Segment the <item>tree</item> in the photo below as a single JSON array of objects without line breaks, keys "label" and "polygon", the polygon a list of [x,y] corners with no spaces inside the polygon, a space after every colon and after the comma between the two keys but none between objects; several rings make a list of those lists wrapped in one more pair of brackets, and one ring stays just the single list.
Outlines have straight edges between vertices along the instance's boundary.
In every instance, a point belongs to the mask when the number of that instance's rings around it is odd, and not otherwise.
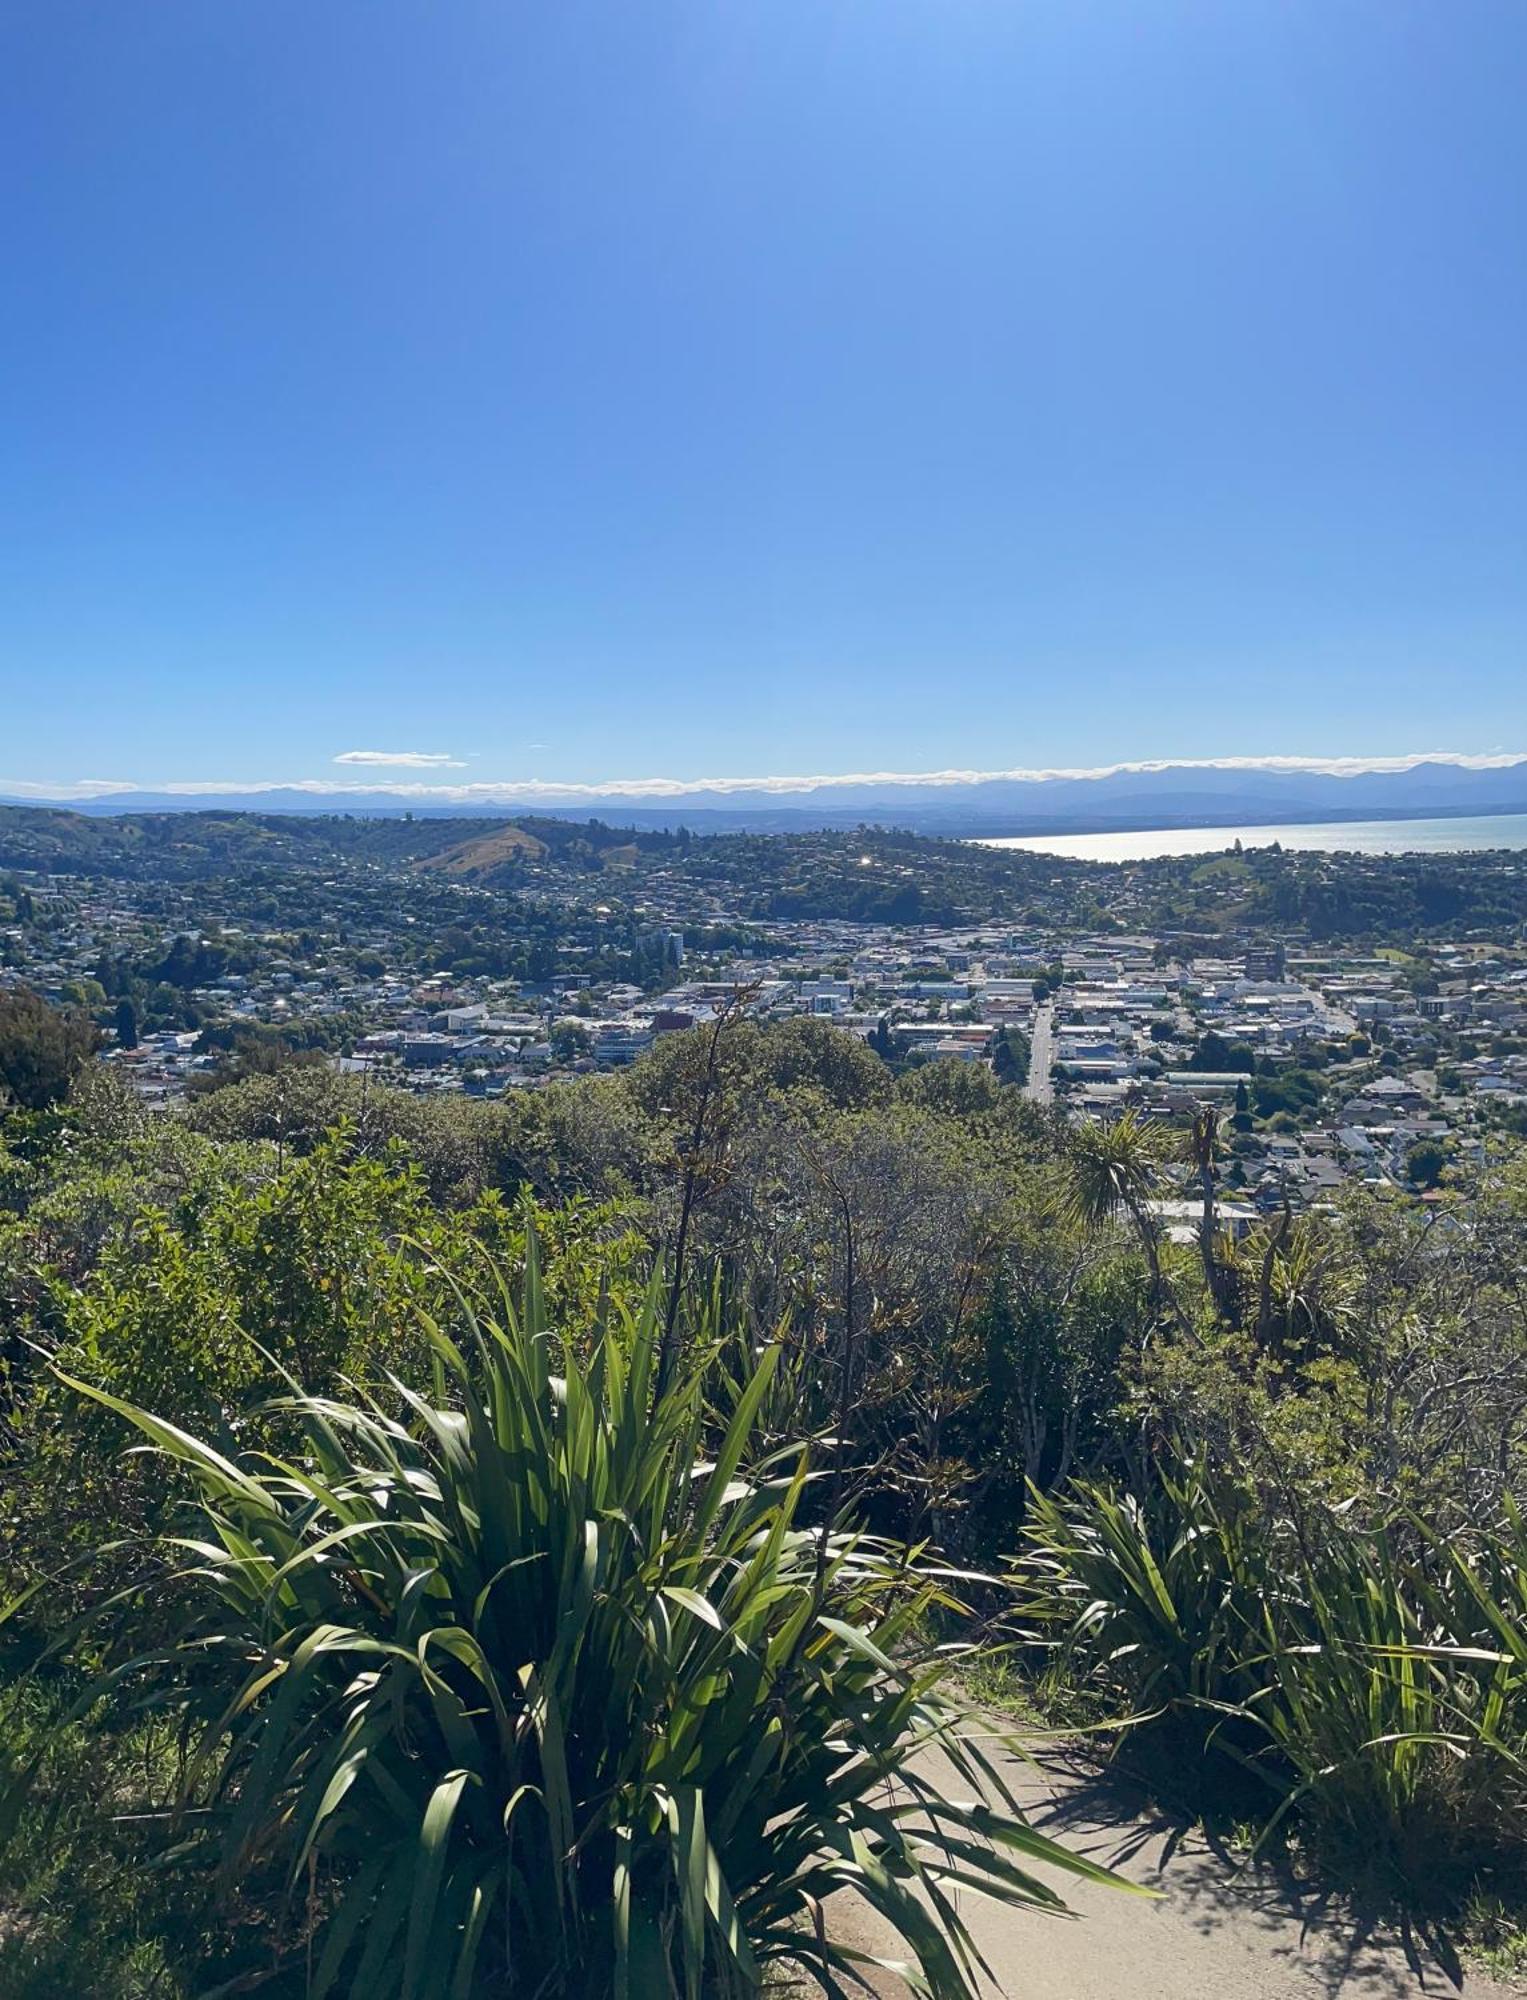
[{"label": "tree", "polygon": [[1436,1188],[1450,1158],[1446,1146],[1438,1139],[1422,1138],[1412,1145],[1406,1156],[1406,1173],[1412,1185],[1420,1189],[1429,1190]]},{"label": "tree", "polygon": [[1150,1274],[1150,1295],[1153,1314],[1158,1314],[1166,1297],[1157,1227],[1149,1208],[1161,1156],[1156,1136],[1132,1109],[1111,1123],[1091,1121],[1078,1126],[1072,1138],[1070,1207],[1075,1220],[1089,1228],[1099,1228],[1124,1213],[1141,1243]]},{"label": "tree", "polygon": [[76,1074],[93,1053],[99,1039],[93,1023],[78,1010],[57,1009],[29,988],[20,987],[0,992],[0,1091],[25,1110],[46,1110],[66,1097]]},{"label": "tree", "polygon": [[1207,1073],[1222,1073],[1238,1070],[1252,1072],[1255,1056],[1249,1046],[1243,1042],[1232,1044],[1216,1031],[1210,1029],[1202,1037],[1187,1065],[1190,1070]]},{"label": "tree", "polygon": [[553,1025],[549,1037],[551,1048],[559,1061],[567,1062],[588,1054],[592,1046],[591,1038],[588,1030],[581,1021],[564,1018]]},{"label": "tree", "polygon": [[[1199,1249],[1208,1295],[1222,1314],[1228,1305],[1227,1275],[1220,1266],[1215,1253],[1217,1166],[1220,1130],[1218,1113],[1212,1105],[1204,1105],[1195,1113],[1189,1135],[1189,1153],[1199,1184],[1201,1203],[1199,1227]],[[1246,1088],[1244,1084],[1238,1087],[1238,1099]]]},{"label": "tree", "polygon": [[1027,1082],[1032,1051],[1028,1037],[1018,1027],[1010,1027],[998,1036],[994,1051],[993,1071],[1001,1084],[1020,1086]]},{"label": "tree", "polygon": [[861,1040],[826,1021],[803,1015],[763,1028],[745,1017],[745,1009],[734,1004],[718,1054],[719,1070],[711,1068],[709,1024],[663,1036],[625,1073],[624,1082],[638,1108],[650,1117],[670,1116],[681,1127],[691,1122],[697,1099],[710,1077],[711,1123],[755,1115],[769,1098],[807,1090],[837,1109],[856,1110],[888,1099],[893,1082],[882,1059]]},{"label": "tree", "polygon": [[139,1044],[139,1036],[136,1009],[131,999],[125,997],[119,1001],[115,1013],[115,1025],[118,1044],[121,1048],[129,1050],[136,1049]]},{"label": "tree", "polygon": [[933,1059],[907,1072],[897,1082],[897,1095],[900,1100],[966,1121],[994,1109],[999,1101],[1001,1078],[980,1064],[951,1057]]}]

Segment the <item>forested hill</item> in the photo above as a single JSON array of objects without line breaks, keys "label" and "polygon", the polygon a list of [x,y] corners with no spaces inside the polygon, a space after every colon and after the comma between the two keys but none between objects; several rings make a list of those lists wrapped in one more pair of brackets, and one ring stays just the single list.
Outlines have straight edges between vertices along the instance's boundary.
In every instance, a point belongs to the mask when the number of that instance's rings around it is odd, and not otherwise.
[{"label": "forested hill", "polygon": [[0,806],[0,870],[187,884],[256,871],[359,871],[433,876],[490,891],[681,909],[698,894],[748,920],[852,920],[900,925],[1005,922],[1087,931],[1134,930],[1205,935],[1271,928],[1321,941],[1480,933],[1507,941],[1527,928],[1527,857],[1510,851],[1386,856],[1286,852],[1277,847],[1119,864],[1089,863],[878,828],[787,834],[694,834],[543,817],[455,819],[205,812],[88,816],[54,809]]},{"label": "forested hill", "polygon": [[436,866],[467,879],[486,880],[499,863],[548,857],[582,867],[601,866],[601,856],[618,851],[673,852],[680,837],[558,819],[487,817],[481,819],[198,811],[98,816],[57,809],[0,805],[0,868],[188,880],[229,869],[273,865],[322,869],[353,863],[389,866]]},{"label": "forested hill", "polygon": [[328,866],[348,858],[397,863],[440,851],[463,839],[463,822],[215,812],[174,812],[100,817],[55,809],[0,805],[0,866],[48,872],[135,875],[144,873],[186,879],[232,867],[276,863],[300,866]]}]

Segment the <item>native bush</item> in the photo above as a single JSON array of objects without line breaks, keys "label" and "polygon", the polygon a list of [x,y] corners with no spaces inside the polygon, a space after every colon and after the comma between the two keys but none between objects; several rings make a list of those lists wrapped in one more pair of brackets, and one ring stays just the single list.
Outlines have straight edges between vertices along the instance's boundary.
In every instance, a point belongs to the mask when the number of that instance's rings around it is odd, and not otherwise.
[{"label": "native bush", "polygon": [[[962,1886],[1039,1910],[1059,1907],[1029,1862],[1098,1874],[1028,1829],[943,1686],[946,1655],[922,1653],[917,1637],[955,1582],[898,1546],[801,1518],[812,1466],[804,1445],[760,1451],[757,1414],[769,1395],[778,1350],[765,1348],[740,1388],[723,1376],[717,1327],[703,1320],[662,1371],[663,1294],[656,1282],[636,1312],[611,1302],[586,1341],[552,1332],[532,1237],[522,1298],[480,1316],[459,1296],[455,1335],[428,1319],[430,1394],[393,1377],[376,1396],[288,1395],[280,1421],[302,1439],[288,1455],[230,1455],[109,1392],[72,1385],[133,1424],[190,1482],[193,1521],[171,1548],[156,1588],[172,1637],[148,1656],[120,1659],[76,1702],[171,1717],[189,1747],[177,1798],[167,1803],[159,1857],[285,1906],[271,1949],[291,1991],[379,2000],[456,1996],[755,1995],[771,1967],[800,1966],[832,1994],[846,1993],[855,1958],[820,1920],[832,1896],[855,1892],[892,1924],[928,1993],[954,2000],[973,1994],[978,1957],[953,1900]],[[929,1776],[917,1753],[935,1744],[955,1769],[959,1799]]]},{"label": "native bush", "polygon": [[1264,1835],[1296,1829],[1340,1870],[1407,1903],[1459,1904],[1472,1881],[1521,1852],[1527,1751],[1527,1540],[1517,1513],[1466,1551],[1413,1519],[1368,1529],[1339,1511],[1279,1515],[1252,1484],[1214,1476],[1201,1459],[1157,1475],[1143,1496],[1104,1484],[1075,1484],[1061,1495],[1033,1499],[1024,1572],[1024,1610],[1050,1632],[1071,1675],[1100,1689],[1114,1704],[1122,1743],[1186,1748],[1261,1820]]}]

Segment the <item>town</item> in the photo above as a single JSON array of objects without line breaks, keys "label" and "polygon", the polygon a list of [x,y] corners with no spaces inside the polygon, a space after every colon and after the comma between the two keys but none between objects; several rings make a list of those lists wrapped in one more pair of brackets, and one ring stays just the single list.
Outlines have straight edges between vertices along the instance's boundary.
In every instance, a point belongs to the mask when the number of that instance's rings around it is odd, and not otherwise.
[{"label": "town", "polygon": [[[864,1042],[897,1070],[938,1062],[978,1067],[1069,1121],[1136,1116],[1185,1127],[1206,1104],[1221,1113],[1226,1142],[1220,1226],[1239,1235],[1270,1211],[1315,1208],[1348,1181],[1433,1199],[1451,1171],[1482,1162],[1494,1134],[1527,1129],[1527,962],[1518,856],[1451,856],[1449,867],[1485,883],[1486,924],[1450,904],[1440,937],[1422,938],[1362,915],[1358,934],[1312,937],[1332,924],[1270,922],[1269,902],[1288,904],[1288,869],[1317,901],[1352,892],[1341,865],[1384,887],[1402,860],[1281,856],[1276,898],[1246,896],[1253,855],[1139,869],[1092,869],[893,835],[819,836],[799,853],[711,836],[632,841],[605,827],[393,828],[394,854],[356,856],[353,827],[334,850],[230,865],[224,823],[188,866],[182,837],[166,865],[131,876],[57,855],[0,874],[0,980],[89,1013],[102,1027],[100,1058],[160,1110],[256,1070],[299,1060],[421,1095],[495,1098],[629,1065],[659,1039],[737,1009],[764,1023],[806,1014]],[[774,914],[793,902],[857,908],[869,883],[882,907],[1009,905],[996,921],[901,922],[872,915]],[[795,876],[830,859],[838,887],[805,895],[797,880],[759,884],[760,851]],[[937,887],[954,867],[1012,862],[1006,889],[997,875]],[[2,859],[37,861],[14,827]],[[1188,1232],[1197,1210],[1187,1200],[1165,1222]]]}]

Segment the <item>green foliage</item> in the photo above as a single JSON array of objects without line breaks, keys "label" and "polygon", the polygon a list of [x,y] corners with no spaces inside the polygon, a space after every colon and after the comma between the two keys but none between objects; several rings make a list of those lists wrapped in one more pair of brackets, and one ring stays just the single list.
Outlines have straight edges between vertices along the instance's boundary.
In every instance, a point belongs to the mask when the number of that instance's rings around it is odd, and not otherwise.
[{"label": "green foliage", "polygon": [[1495,1854],[1522,1841],[1527,1710],[1527,1585],[1523,1581],[1526,1544],[1516,1511],[1469,1556],[1411,1522],[1366,1532],[1333,1513],[1278,1514],[1263,1507],[1251,1486],[1211,1475],[1200,1460],[1157,1478],[1142,1497],[1105,1485],[1078,1484],[1058,1499],[1036,1496],[1028,1532],[1027,1613],[1053,1631],[1069,1665],[1123,1705],[1125,1737],[1163,1733],[1180,1759],[1184,1744],[1255,1786],[1266,1835],[1296,1822],[1329,1862],[1407,1904],[1456,1909]]},{"label": "green foliage", "polygon": [[[387,1366],[417,1373],[425,1350],[417,1312],[444,1309],[455,1285],[481,1287],[484,1249],[512,1255],[523,1242],[524,1217],[490,1196],[463,1211],[439,1211],[430,1204],[422,1179],[396,1148],[377,1160],[357,1154],[344,1128],[293,1159],[259,1146],[221,1147],[162,1123],[117,1149],[96,1141],[71,1158],[70,1172],[36,1197],[22,1222],[0,1233],[0,1296],[17,1331],[102,1388],[218,1436],[273,1441],[261,1408],[290,1371],[318,1394]],[[71,1558],[128,1520],[158,1518],[164,1491],[139,1461],[120,1459],[117,1432],[55,1383],[17,1338],[7,1374],[13,1454],[27,1469],[9,1497],[13,1533],[0,1550],[0,1594]],[[644,1281],[645,1247],[618,1210],[573,1201],[542,1219],[551,1299],[570,1330],[590,1325],[602,1286],[627,1296]]]},{"label": "green foliage", "polygon": [[1001,1085],[991,1070],[982,1065],[966,1062],[957,1058],[942,1058],[917,1065],[896,1080],[896,1095],[901,1101],[966,1121],[986,1117],[996,1110],[1001,1100]]},{"label": "green foliage", "polygon": [[156,1787],[174,1785],[174,1743],[148,1726],[109,1731],[98,1710],[66,1720],[74,1685],[40,1682],[6,1691],[0,1773],[40,1759],[34,1802],[22,1810],[8,1840],[0,1842],[0,1991],[16,2000],[192,2000],[176,1971],[194,1937],[209,1957],[216,1949],[203,1899],[141,1865],[141,1832],[133,1817],[154,1807]]},{"label": "green foliage", "polygon": [[1435,1189],[1449,1163],[1450,1155],[1447,1145],[1440,1140],[1420,1139],[1411,1146],[1406,1154],[1405,1167],[1407,1176],[1413,1186],[1426,1190]]},{"label": "green foliage", "polygon": [[1056,1631],[1065,1656],[1085,1675],[1097,1675],[1125,1701],[1137,1728],[1162,1720],[1195,1725],[1205,1743],[1216,1733],[1224,1708],[1250,1693],[1241,1664],[1252,1648],[1256,1609],[1269,1565],[1251,1525],[1252,1511],[1247,1494],[1227,1483],[1212,1485],[1197,1466],[1174,1478],[1163,1473],[1141,1496],[1106,1485],[1079,1481],[1058,1497],[1035,1492],[1024,1538],[1031,1557],[1026,1612]]},{"label": "green foliage", "polygon": [[316,1388],[331,1386],[345,1368],[398,1360],[395,1335],[424,1280],[411,1242],[451,1235],[440,1230],[417,1176],[402,1160],[351,1159],[343,1130],[277,1173],[248,1184],[228,1183],[183,1223],[151,1209],[107,1248],[78,1301],[65,1359],[133,1400],[148,1400],[165,1415],[184,1422],[211,1405],[227,1415],[250,1390],[271,1384],[271,1367],[289,1370]]},{"label": "green foliage", "polygon": [[[86,1066],[66,1102],[7,1121],[0,1198],[0,1597],[55,1576],[10,1622],[18,1659],[98,1593],[135,1586],[135,1553],[170,1525],[179,1490],[158,1460],[121,1454],[118,1419],[56,1381],[42,1359],[236,1457],[263,1450],[309,1474],[319,1464],[280,1371],[347,1411],[384,1370],[437,1411],[468,1399],[420,1318],[460,1323],[456,1285],[516,1343],[478,1245],[513,1264],[524,1258],[529,1190],[559,1355],[629,1354],[647,1285],[690,1209],[677,1325],[727,1326],[723,1352],[704,1363],[700,1449],[708,1458],[763,1349],[779,1356],[757,1408],[752,1457],[827,1434],[841,1439],[799,1498],[785,1548],[814,1574],[821,1519],[845,1494],[872,1531],[988,1566],[1049,1519],[1051,1571],[1033,1549],[1025,1586],[1057,1638],[1090,1606],[1095,1618],[1048,1653],[1047,1699],[1069,1674],[1091,1710],[1140,1714],[1131,1749],[1174,1785],[1192,1773],[1324,1853],[1351,1850],[1364,1820],[1387,1883],[1411,1881],[1428,1840],[1450,1884],[1486,1866],[1498,1883],[1527,1851],[1516,1809],[1516,1656],[1451,1563],[1464,1562],[1515,1644],[1517,1556],[1503,1529],[1527,1471],[1527,1169],[1509,1148],[1479,1169],[1460,1161],[1442,1205],[1350,1191],[1302,1217],[1275,1216],[1234,1244],[1169,1241],[1153,1203],[1222,1170],[1207,1130],[1187,1160],[1170,1132],[1136,1118],[1072,1127],[974,1065],[931,1062],[898,1074],[870,1048],[821,1021],[770,1028],[737,1019],[669,1037],[620,1075],[569,1077],[493,1104],[425,1100],[312,1065],[247,1076],[172,1116],[149,1117],[110,1064]],[[178,1888],[168,1929],[159,1904],[121,1908],[91,1956],[44,1912],[140,1844],[77,1809],[71,1860],[15,1862],[32,1887],[10,1893],[62,1988],[134,1991],[126,1967],[154,1962],[165,1993],[190,1975],[164,1942],[181,1926],[199,1984],[247,1969],[254,1937],[269,1958],[281,1887],[252,1859],[242,1900],[217,1911]],[[137,1712],[111,1707],[84,1724],[132,1811],[164,1805],[164,1734],[139,1737]],[[282,1922],[295,1954],[351,1879],[337,1850]],[[162,1640],[178,1604],[158,1589],[133,1603],[134,1628]],[[1247,1076],[1248,1111],[1266,1089],[1319,1090],[1314,1075]],[[362,1593],[328,1609],[371,1634]],[[420,1568],[429,1534],[393,1500],[411,1522],[406,1552]],[[415,1404],[406,1450],[436,1451]],[[464,1587],[440,1612],[472,1631]],[[1503,1804],[1494,1836],[1480,1814],[1489,1786]],[[317,1581],[349,1590],[337,1553]],[[911,1628],[897,1667],[923,1668]],[[78,1557],[120,1543],[89,1573]]]},{"label": "green foliage", "polygon": [[1010,1026],[999,1034],[994,1051],[993,1069],[999,1083],[1020,1087],[1028,1081],[1031,1059],[1031,1044],[1027,1034],[1016,1026]]},{"label": "green foliage", "polygon": [[1210,1030],[1201,1037],[1187,1063],[1189,1070],[1210,1073],[1223,1073],[1241,1071],[1249,1074],[1255,1069],[1255,1056],[1250,1046],[1244,1042],[1230,1043],[1220,1033]]},{"label": "green foliage", "polygon": [[560,1061],[568,1061],[590,1054],[592,1047],[592,1039],[588,1030],[580,1021],[565,1019],[554,1024],[549,1037],[551,1048]]},{"label": "green foliage", "polygon": [[1069,1145],[1070,1184],[1067,1207],[1071,1222],[1085,1232],[1098,1232],[1125,1216],[1140,1244],[1150,1271],[1150,1306],[1153,1313],[1159,1312],[1167,1296],[1158,1231],[1149,1203],[1157,1190],[1166,1144],[1163,1134],[1131,1109],[1106,1125],[1089,1121],[1073,1129]]},{"label": "green foliage", "polygon": [[1022,1517],[1027,1486],[1049,1487],[1067,1480],[1076,1466],[1110,1454],[1117,1433],[1122,1376],[1149,1323],[1135,1260],[1082,1243],[1058,1224],[1052,1175],[1028,1188],[1029,1198],[1012,1218],[978,1322],[977,1398],[961,1433],[964,1448],[981,1469],[972,1499],[981,1519],[978,1547],[1009,1546],[1013,1523]]},{"label": "green foliage", "polygon": [[1270,1119],[1283,1115],[1295,1121],[1305,1118],[1318,1106],[1323,1095],[1323,1088],[1318,1078],[1307,1070],[1294,1068],[1271,1074],[1257,1075],[1254,1085],[1254,1105],[1258,1117]]},{"label": "green foliage", "polygon": [[[804,1447],[763,1452],[756,1424],[779,1354],[767,1349],[743,1383],[725,1381],[713,1332],[697,1328],[685,1363],[653,1394],[661,1292],[601,1322],[586,1353],[550,1331],[533,1240],[519,1309],[503,1296],[496,1321],[459,1310],[459,1341],[430,1323],[434,1400],[393,1381],[387,1404],[292,1396],[284,1412],[306,1435],[300,1460],[230,1458],[159,1417],[79,1383],[187,1471],[199,1504],[190,1571],[155,1586],[175,1631],[170,1652],[112,1668],[99,1695],[141,1680],[136,1707],[173,1718],[192,1738],[171,1864],[305,1897],[276,1930],[277,1959],[307,1970],[308,1995],[424,1996],[758,1994],[771,1967],[797,1966],[844,1994],[856,1955],[815,1931],[815,1912],[836,1893],[860,1894],[892,1925],[937,2000],[972,1997],[979,1961],[953,1897],[971,1887],[1015,1906],[1059,1907],[1029,1864],[1100,1874],[1027,1828],[941,1686],[945,1659],[920,1657],[915,1634],[948,1590],[903,1550],[799,1518],[810,1472]],[[912,1755],[936,1742],[968,1797],[952,1800]]]},{"label": "green foliage", "polygon": [[428,1103],[403,1091],[337,1073],[327,1066],[279,1064],[271,1073],[255,1073],[196,1100],[187,1112],[191,1128],[219,1141],[265,1139],[287,1153],[304,1154],[321,1144],[338,1125],[348,1125],[351,1147],[366,1157],[381,1158],[399,1144],[421,1172],[430,1195],[437,1201],[469,1202],[491,1188],[509,1192],[525,1178],[515,1154],[515,1130],[508,1117],[499,1117],[488,1107],[459,1099],[446,1103]]},{"label": "green foliage", "polygon": [[[888,1099],[892,1080],[883,1062],[859,1040],[828,1023],[804,1015],[766,1029],[746,1020],[732,1024],[720,1045],[719,1084],[726,1118],[753,1116],[772,1099],[803,1092],[838,1110],[857,1110]],[[685,1033],[662,1036],[622,1080],[637,1108],[648,1118],[671,1117],[687,1127],[704,1072],[710,1030],[700,1026]]]},{"label": "green foliage", "polygon": [[41,996],[25,987],[0,988],[0,1111],[8,1101],[28,1111],[46,1111],[65,1098],[74,1079],[95,1048],[98,1035],[88,1017],[77,1010],[52,1008]]}]

